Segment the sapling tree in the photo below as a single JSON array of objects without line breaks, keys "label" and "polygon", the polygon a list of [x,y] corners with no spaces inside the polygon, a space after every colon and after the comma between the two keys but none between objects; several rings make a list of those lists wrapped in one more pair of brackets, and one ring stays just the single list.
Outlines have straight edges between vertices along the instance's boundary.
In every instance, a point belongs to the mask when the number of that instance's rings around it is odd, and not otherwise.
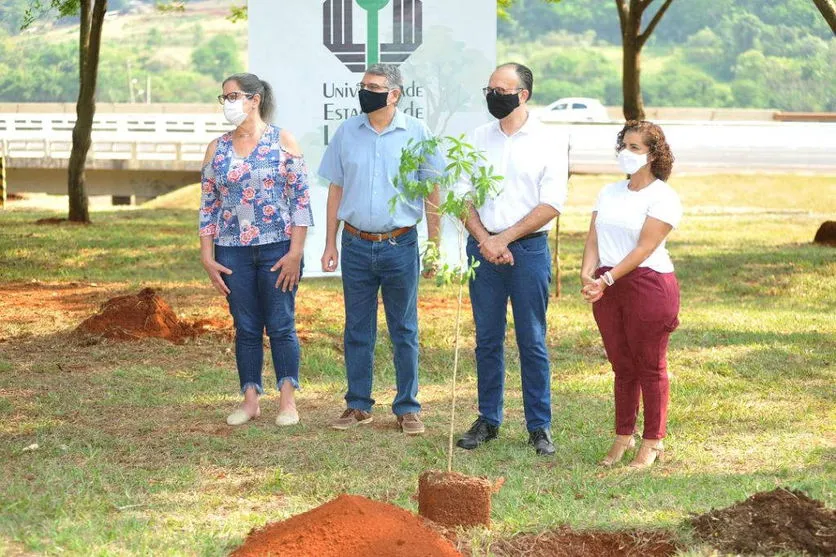
[{"label": "sapling tree", "polygon": [[[428,198],[437,186],[440,192],[438,207],[430,205],[441,217],[448,216],[447,222],[453,222],[457,231],[457,251],[452,263],[442,254],[438,245],[429,241],[424,248],[424,264],[434,267],[437,285],[458,285],[454,341],[454,356],[451,386],[451,410],[447,457],[447,471],[452,472],[453,444],[456,404],[456,389],[460,342],[461,311],[464,287],[474,276],[479,263],[472,257],[468,260],[464,255],[464,245],[466,232],[465,223],[471,207],[480,208],[489,197],[495,197],[500,191],[502,177],[494,174],[493,166],[486,166],[486,159],[482,153],[465,141],[464,137],[445,136],[432,138],[419,142],[410,141],[402,151],[398,175],[393,182],[399,193],[390,200],[390,210],[399,202]],[[425,168],[428,156],[441,150],[445,152],[448,163],[444,170],[422,180],[416,179],[420,170]]]}]

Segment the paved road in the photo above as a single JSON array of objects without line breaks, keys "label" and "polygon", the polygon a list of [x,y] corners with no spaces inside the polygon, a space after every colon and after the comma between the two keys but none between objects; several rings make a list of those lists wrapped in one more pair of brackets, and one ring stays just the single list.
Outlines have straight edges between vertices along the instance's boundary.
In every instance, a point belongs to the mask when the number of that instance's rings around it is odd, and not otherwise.
[{"label": "paved road", "polygon": [[[836,175],[836,123],[709,122],[661,122],[676,159],[675,172],[801,172]],[[607,124],[562,126],[570,133],[572,146],[571,157],[572,167],[577,171],[618,172],[613,149],[620,126]]]}]

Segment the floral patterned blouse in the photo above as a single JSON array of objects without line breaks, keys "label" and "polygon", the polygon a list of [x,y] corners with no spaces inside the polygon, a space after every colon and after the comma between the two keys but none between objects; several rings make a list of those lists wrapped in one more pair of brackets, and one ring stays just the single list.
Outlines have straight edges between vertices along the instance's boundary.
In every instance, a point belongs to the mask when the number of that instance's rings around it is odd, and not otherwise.
[{"label": "floral patterned blouse", "polygon": [[302,156],[293,155],[280,146],[280,128],[268,125],[255,149],[247,157],[240,157],[234,152],[231,131],[219,138],[213,160],[202,168],[202,191],[199,224],[199,236],[213,236],[215,244],[223,246],[238,246],[259,245],[290,240],[292,226],[313,226],[306,165]]}]

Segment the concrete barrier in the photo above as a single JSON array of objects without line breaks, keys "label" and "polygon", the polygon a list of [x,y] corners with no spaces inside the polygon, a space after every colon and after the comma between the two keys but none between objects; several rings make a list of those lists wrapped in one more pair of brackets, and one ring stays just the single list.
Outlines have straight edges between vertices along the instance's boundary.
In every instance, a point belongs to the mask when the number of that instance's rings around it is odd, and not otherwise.
[{"label": "concrete barrier", "polygon": [[836,122],[836,113],[818,112],[777,112],[774,116],[774,120],[782,122]]},{"label": "concrete barrier", "polygon": [[6,192],[6,186],[5,157],[0,153],[0,209],[5,208],[7,195]]},{"label": "concrete barrier", "polygon": [[[795,114],[807,117],[811,114],[817,114],[826,119],[803,120],[804,121],[835,121],[836,113],[799,113],[781,112],[774,109],[709,108],[673,107],[645,107],[646,118],[650,120],[717,121],[802,121],[792,119]],[[98,103],[96,109],[97,114],[210,114],[221,115],[220,106],[215,103],[156,103],[152,104],[130,103]],[[75,115],[76,107],[74,103],[0,103],[0,113],[61,113]],[[624,120],[622,106],[607,107],[609,117],[616,123]],[[531,107],[540,108],[536,104]]]},{"label": "concrete barrier", "polygon": [[[96,104],[96,113],[112,114],[116,113],[121,114],[214,114],[222,116],[221,107],[216,103],[156,103],[152,104],[128,103],[105,103],[101,102]],[[76,103],[0,103],[0,113],[47,113],[72,114],[74,119],[76,112]]]}]

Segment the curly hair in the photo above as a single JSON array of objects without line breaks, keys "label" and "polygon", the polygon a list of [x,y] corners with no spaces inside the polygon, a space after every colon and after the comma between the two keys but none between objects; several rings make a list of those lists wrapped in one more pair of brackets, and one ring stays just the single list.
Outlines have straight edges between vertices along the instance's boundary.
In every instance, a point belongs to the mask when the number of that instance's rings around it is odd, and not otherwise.
[{"label": "curly hair", "polygon": [[622,150],[624,137],[628,132],[639,132],[644,142],[649,148],[649,154],[652,158],[650,170],[655,177],[665,182],[670,176],[674,160],[673,154],[663,132],[661,127],[649,121],[630,120],[626,122],[623,128],[617,135],[616,154]]}]

